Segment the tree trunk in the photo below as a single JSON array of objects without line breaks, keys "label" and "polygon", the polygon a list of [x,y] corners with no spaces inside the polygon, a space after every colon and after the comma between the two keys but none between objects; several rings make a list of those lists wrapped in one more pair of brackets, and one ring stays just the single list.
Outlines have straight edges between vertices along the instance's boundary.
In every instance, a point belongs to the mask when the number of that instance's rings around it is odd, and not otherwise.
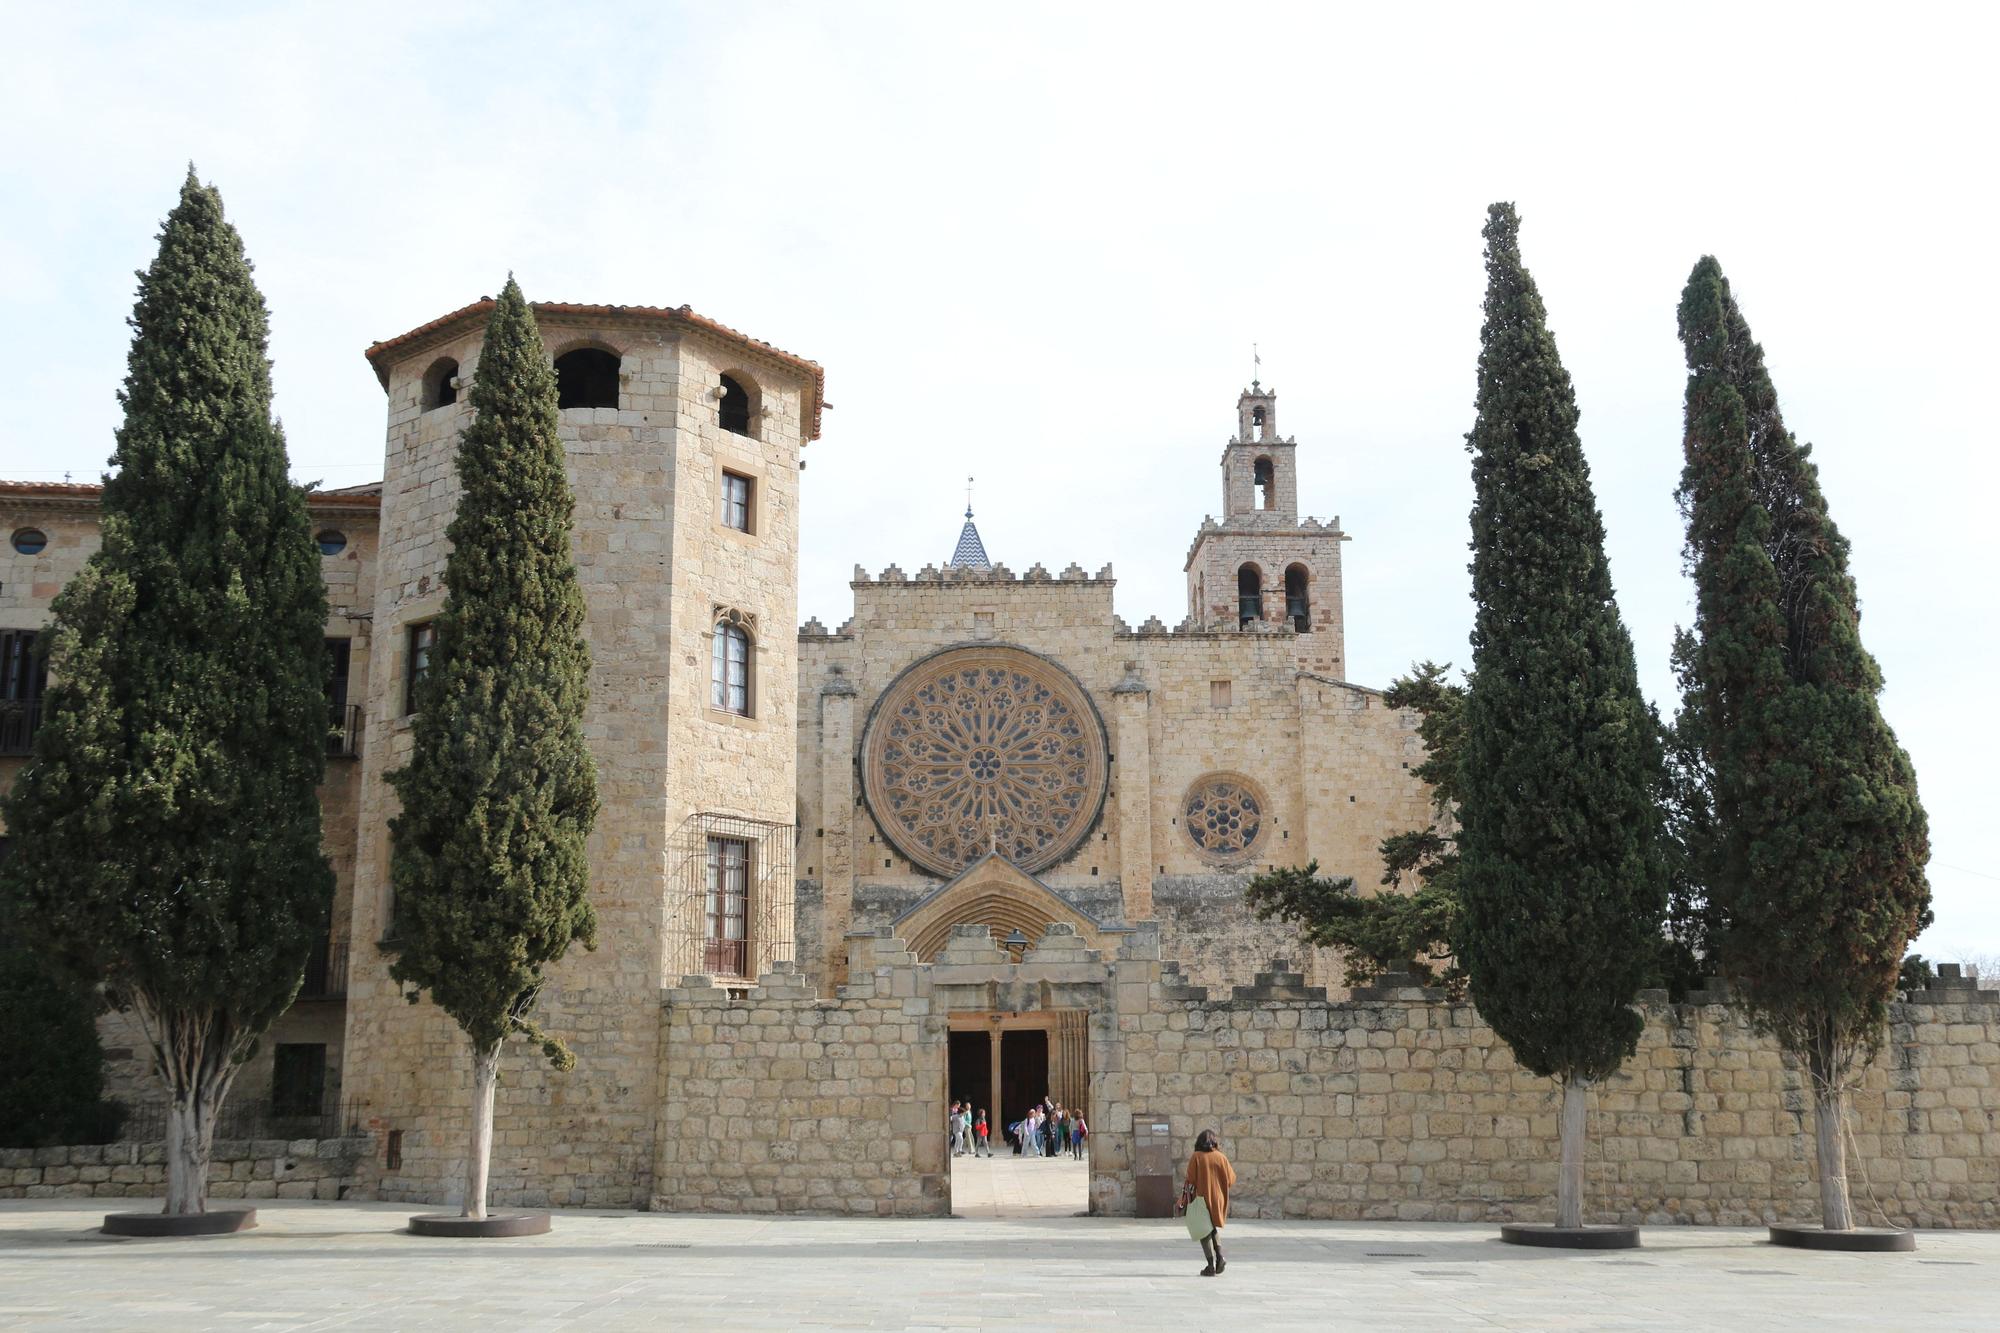
[{"label": "tree trunk", "polygon": [[1846,1101],[1846,1089],[1832,1083],[1815,1080],[1814,1108],[1817,1156],[1823,1228],[1829,1231],[1852,1230],[1853,1221],[1848,1187],[1844,1132]]},{"label": "tree trunk", "polygon": [[207,1211],[207,1187],[212,1145],[213,1116],[203,1114],[198,1094],[176,1098],[168,1108],[166,1127],[167,1192],[164,1213],[177,1215],[198,1214]]},{"label": "tree trunk", "polygon": [[1587,1094],[1590,1084],[1588,1080],[1572,1078],[1563,1081],[1563,1099],[1559,1125],[1560,1163],[1557,1200],[1558,1210],[1556,1225],[1563,1228],[1581,1227],[1584,1183],[1584,1148],[1587,1131]]},{"label": "tree trunk", "polygon": [[155,1051],[155,1070],[166,1084],[170,1100],[167,1112],[165,1153],[167,1172],[165,1213],[176,1215],[200,1214],[207,1210],[208,1176],[217,1117],[240,1066],[233,1058],[232,1025],[227,1016],[211,1012],[163,1014],[142,997],[139,1009]]},{"label": "tree trunk", "polygon": [[462,1216],[474,1219],[485,1219],[493,1128],[494,1097],[500,1049],[499,1042],[483,1049],[475,1044],[473,1056],[473,1118]]}]

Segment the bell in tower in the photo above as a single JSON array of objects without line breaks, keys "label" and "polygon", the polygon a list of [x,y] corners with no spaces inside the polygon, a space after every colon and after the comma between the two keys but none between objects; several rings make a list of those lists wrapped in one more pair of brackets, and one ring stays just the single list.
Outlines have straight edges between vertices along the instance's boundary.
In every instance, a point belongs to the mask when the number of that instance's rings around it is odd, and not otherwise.
[{"label": "bell in tower", "polygon": [[1341,590],[1341,544],[1347,539],[1338,522],[1300,517],[1296,441],[1278,434],[1275,392],[1254,379],[1237,400],[1237,430],[1222,451],[1224,502],[1221,520],[1207,519],[1199,530],[1185,566],[1191,623],[1210,631],[1288,633],[1293,636],[1302,668],[1338,677],[1345,664]]}]

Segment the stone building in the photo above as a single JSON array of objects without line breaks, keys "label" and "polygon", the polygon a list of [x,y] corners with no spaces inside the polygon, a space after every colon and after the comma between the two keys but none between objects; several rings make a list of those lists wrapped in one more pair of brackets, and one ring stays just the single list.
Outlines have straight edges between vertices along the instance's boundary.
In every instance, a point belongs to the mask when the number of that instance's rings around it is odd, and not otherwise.
[{"label": "stone building", "polygon": [[[1410,774],[1424,756],[1414,716],[1386,709],[1378,692],[1342,680],[1341,524],[1299,516],[1297,444],[1276,434],[1276,393],[1255,384],[1238,399],[1238,428],[1221,453],[1222,517],[1202,520],[1186,560],[1188,614],[1174,630],[1151,618],[1134,630],[1114,611],[1112,570],[1015,571],[989,560],[970,513],[950,561],[916,570],[855,571],[853,616],[833,632],[810,620],[799,638],[799,938],[802,969],[823,990],[846,982],[847,935],[887,928],[929,962],[961,924],[980,924],[1019,950],[1059,922],[1102,950],[1140,923],[1157,922],[1161,950],[1196,984],[1228,985],[1298,947],[1291,927],[1255,920],[1243,898],[1254,873],[1316,860],[1323,872],[1377,883],[1380,839],[1428,818],[1427,789]],[[1070,1105],[1088,1102],[1082,1029],[1040,1014],[964,1015],[955,1087],[1014,1109],[1048,1089]],[[1306,958],[1308,982],[1337,982],[1333,959]]]},{"label": "stone building", "polygon": [[[941,1125],[947,1099],[968,1096],[1004,1119],[1046,1091],[1091,1117],[1090,1207],[1125,1214],[1136,1208],[1134,1124],[1167,1125],[1178,1148],[1211,1124],[1232,1144],[1245,1216],[1465,1218],[1540,1216],[1554,1180],[1552,1103],[1468,1008],[1410,988],[1345,995],[1330,958],[1300,957],[1292,931],[1250,915],[1242,891],[1255,872],[1308,862],[1374,886],[1381,837],[1427,818],[1415,721],[1344,677],[1340,523],[1301,516],[1298,446],[1277,433],[1275,393],[1252,383],[1221,456],[1222,513],[1201,521],[1185,560],[1187,610],[1178,627],[1120,619],[1111,572],[991,561],[970,514],[943,565],[854,574],[852,615],[836,630],[797,621],[799,469],[824,407],[820,367],[680,309],[546,304],[535,308],[558,375],[592,663],[588,734],[604,804],[590,846],[600,943],[555,965],[537,1017],[570,1040],[578,1067],[558,1075],[523,1043],[503,1052],[491,1177],[496,1204],[940,1215],[952,1207]],[[452,455],[491,302],[479,301],[367,350],[388,402],[383,481],[310,497],[329,590],[329,746],[324,833],[338,882],[329,938],[232,1101],[257,1111],[214,1197],[319,1194],[455,1202],[469,1127],[467,1042],[433,1005],[409,1003],[387,974],[396,946],[385,775],[408,758],[410,686],[424,669],[457,489]],[[1598,1097],[1609,1210],[1628,1220],[1748,1221],[1810,1198],[1801,1073],[1722,1008],[1652,999],[1641,1058]],[[1905,1006],[1858,1102],[1860,1146],[1895,1212],[1926,1226],[2000,1223],[2000,998],[1956,978]],[[97,487],[0,482],[0,782],[24,762],[44,685],[30,651],[55,593],[96,547]],[[154,1150],[137,1145],[0,1157],[0,1194],[156,1190]],[[115,1093],[139,1104],[157,1096],[139,1038],[114,1014],[103,1021]]]}]

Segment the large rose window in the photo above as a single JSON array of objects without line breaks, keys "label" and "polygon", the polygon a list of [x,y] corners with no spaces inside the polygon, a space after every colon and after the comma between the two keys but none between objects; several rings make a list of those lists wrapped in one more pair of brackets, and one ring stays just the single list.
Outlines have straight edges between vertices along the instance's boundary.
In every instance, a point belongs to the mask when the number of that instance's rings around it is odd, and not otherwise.
[{"label": "large rose window", "polygon": [[1086,695],[1067,671],[1021,648],[981,647],[948,650],[916,664],[895,681],[874,707],[863,742],[863,787],[870,809],[893,845],[912,862],[935,873],[953,876],[992,849],[1030,874],[1055,863],[1074,850],[1093,824],[1105,795],[1108,761],[1103,725]]}]

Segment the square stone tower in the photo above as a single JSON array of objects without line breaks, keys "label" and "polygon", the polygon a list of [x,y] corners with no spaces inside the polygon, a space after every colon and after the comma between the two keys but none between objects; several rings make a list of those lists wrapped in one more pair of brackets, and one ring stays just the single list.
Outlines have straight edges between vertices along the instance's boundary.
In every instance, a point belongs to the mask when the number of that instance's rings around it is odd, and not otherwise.
[{"label": "square stone tower", "polygon": [[1224,447],[1221,464],[1224,498],[1222,519],[1204,518],[1185,563],[1190,625],[1198,629],[1238,628],[1247,633],[1294,633],[1301,667],[1342,679],[1345,666],[1340,544],[1347,540],[1337,517],[1329,522],[1299,515],[1296,440],[1279,435],[1276,424],[1276,393],[1255,382],[1239,396],[1237,432]]},{"label": "square stone tower", "polygon": [[[537,321],[556,366],[592,668],[587,726],[603,805],[590,844],[598,948],[574,950],[552,970],[537,1014],[577,1052],[575,1072],[554,1074],[530,1046],[510,1042],[503,1057],[492,1171],[494,1202],[634,1206],[648,1197],[661,1073],[658,1063],[661,987],[702,971],[749,986],[769,965],[793,958],[791,896],[796,790],[798,483],[801,447],[818,434],[823,382],[820,367],[681,309],[536,304]],[[364,753],[343,1100],[386,1144],[381,1196],[452,1201],[465,1148],[468,1052],[456,1024],[427,1002],[409,1005],[387,973],[396,945],[388,822],[397,807],[385,775],[409,760],[411,683],[425,669],[429,623],[443,605],[447,529],[459,494],[453,459],[492,302],[484,299],[367,351],[388,397],[388,429],[366,707],[371,744]],[[536,1181],[526,1196],[510,1197],[509,1181]]]}]

